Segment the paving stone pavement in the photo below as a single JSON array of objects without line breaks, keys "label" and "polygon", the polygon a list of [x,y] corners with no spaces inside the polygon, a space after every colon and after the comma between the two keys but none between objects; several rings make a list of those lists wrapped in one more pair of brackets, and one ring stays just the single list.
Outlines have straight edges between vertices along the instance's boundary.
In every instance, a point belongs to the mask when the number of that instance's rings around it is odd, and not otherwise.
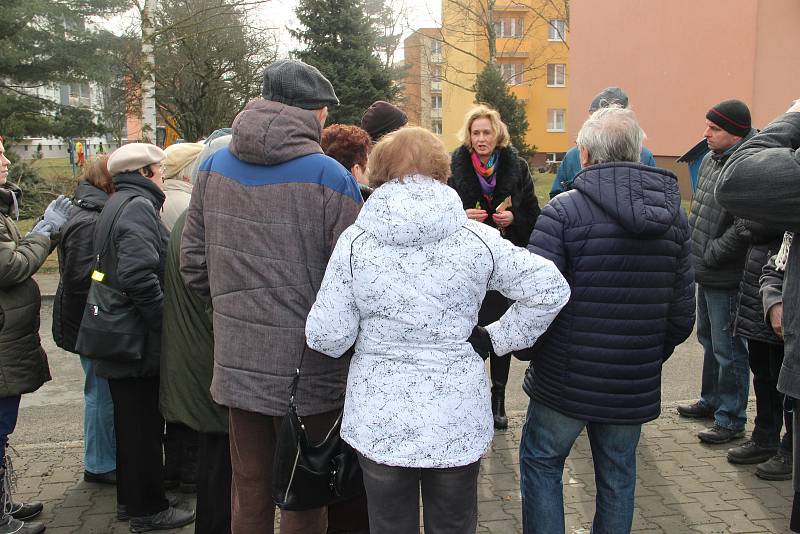
[{"label": "paving stone pavement", "polygon": [[[728,446],[701,446],[695,435],[705,424],[678,417],[673,405],[665,405],[661,418],[644,426],[637,455],[638,473],[633,531],[652,533],[787,533],[792,494],[791,483],[763,481],[754,475],[754,466],[733,466],[724,459]],[[17,476],[16,497],[23,500],[42,500],[46,505],[40,519],[46,523],[48,534],[128,532],[128,525],[115,519],[115,491],[113,487],[85,483],[82,479],[82,441],[21,445],[12,455]],[[483,458],[479,482],[479,533],[521,533],[518,448],[524,413],[510,414],[509,430],[496,433],[491,450]],[[568,533],[588,534],[594,509],[595,490],[589,445],[585,432],[576,443],[567,462],[564,479],[565,518]],[[194,497],[178,494],[180,506],[194,507]],[[172,532],[194,532],[190,526]]]}]

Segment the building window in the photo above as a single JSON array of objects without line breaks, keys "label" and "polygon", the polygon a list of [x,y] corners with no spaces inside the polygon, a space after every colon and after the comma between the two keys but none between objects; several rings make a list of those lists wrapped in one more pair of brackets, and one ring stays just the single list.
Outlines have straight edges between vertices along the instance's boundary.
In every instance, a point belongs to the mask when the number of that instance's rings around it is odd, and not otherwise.
[{"label": "building window", "polygon": [[442,108],[442,95],[440,94],[435,94],[431,96],[431,108],[435,110],[438,110]]},{"label": "building window", "polygon": [[548,109],[548,122],[547,131],[552,132],[561,132],[565,131],[565,109]]},{"label": "building window", "polygon": [[565,87],[565,82],[566,64],[547,64],[547,85],[551,87]]},{"label": "building window", "polygon": [[556,19],[551,19],[549,22],[548,40],[551,41],[564,42],[566,34],[566,25],[564,20]]},{"label": "building window", "polygon": [[546,163],[550,164],[557,163],[561,163],[565,154],[564,152],[561,152],[557,153],[547,153]]},{"label": "building window", "polygon": [[502,76],[508,85],[517,85],[523,83],[523,76],[524,64],[520,63],[504,63],[500,64]]},{"label": "building window", "polygon": [[441,55],[442,51],[442,42],[435,39],[431,39],[431,54],[434,55]]},{"label": "building window", "polygon": [[432,81],[437,82],[441,81],[441,67],[437,65],[434,65],[430,67],[430,71],[431,79]]},{"label": "building window", "polygon": [[503,38],[522,38],[524,31],[524,22],[522,18],[500,18],[495,21],[495,31],[496,37]]},{"label": "building window", "polygon": [[441,135],[442,133],[442,121],[439,119],[435,119],[437,120],[432,120],[431,125],[431,130],[434,134]]}]

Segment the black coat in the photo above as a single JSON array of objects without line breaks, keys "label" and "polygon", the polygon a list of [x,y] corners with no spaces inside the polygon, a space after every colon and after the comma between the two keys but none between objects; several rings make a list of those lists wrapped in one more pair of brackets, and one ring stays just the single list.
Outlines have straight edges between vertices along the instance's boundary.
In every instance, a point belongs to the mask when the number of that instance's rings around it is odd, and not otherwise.
[{"label": "black coat", "polygon": [[97,376],[116,379],[159,375],[163,305],[163,281],[169,232],[161,222],[159,213],[166,196],[157,185],[138,173],[124,173],[113,177],[116,193],[109,199],[97,223],[94,244],[94,253],[98,254],[104,237],[111,232],[112,217],[118,205],[133,197],[121,211],[102,262],[106,283],[125,292],[131,298],[147,329],[147,338],[144,357],[138,362],[122,362],[96,361]]},{"label": "black coat", "polygon": [[771,326],[764,320],[765,316],[760,291],[760,279],[764,265],[768,262],[771,256],[777,253],[782,243],[783,231],[770,229],[757,223],[739,220],[741,224],[745,224],[752,234],[752,244],[749,249],[746,258],[745,266],[737,298],[737,309],[734,327],[734,334],[758,341],[782,345],[783,341],[775,334]]},{"label": "black coat", "polygon": [[471,161],[471,150],[462,145],[451,154],[451,177],[448,182],[458,193],[465,209],[475,208],[477,203],[490,214],[484,223],[496,227],[490,215],[495,213],[495,206],[509,196],[513,197],[511,209],[514,215],[514,222],[506,229],[505,237],[517,246],[526,247],[540,211],[534,191],[533,183],[527,162],[521,158],[512,146],[498,149],[497,175],[493,206],[489,204],[483,194]]},{"label": "black coat", "polygon": [[61,240],[58,247],[59,267],[60,278],[54,301],[53,312],[52,334],[56,345],[69,352],[76,352],[75,345],[89,289],[94,261],[93,241],[96,222],[109,197],[107,193],[85,181],[81,181],[76,190],[68,218],[61,230]]},{"label": "black coat", "polygon": [[[692,201],[689,225],[691,230],[692,252],[696,281],[705,286],[715,288],[738,288],[742,277],[747,250],[750,244],[750,236],[745,232],[746,226],[734,224],[734,215],[719,203],[714,195],[724,165],[734,150],[720,154],[709,152],[704,158],[700,167],[697,188]],[[745,139],[749,139],[756,131],[752,130]]]},{"label": "black coat", "polygon": [[[512,207],[514,222],[506,229],[504,237],[516,245],[522,247],[526,246],[540,212],[527,162],[518,155],[517,150],[510,146],[498,149],[498,156],[496,185],[493,196],[494,201],[490,204],[484,196],[471,161],[471,150],[462,145],[451,154],[451,177],[447,183],[457,191],[465,209],[475,208],[477,203],[490,214],[484,223],[496,227],[491,215],[495,213],[495,207],[508,197],[512,196]],[[496,321],[506,312],[510,304],[506,298],[497,292],[492,291],[487,293],[480,310],[478,325],[485,326]]]}]

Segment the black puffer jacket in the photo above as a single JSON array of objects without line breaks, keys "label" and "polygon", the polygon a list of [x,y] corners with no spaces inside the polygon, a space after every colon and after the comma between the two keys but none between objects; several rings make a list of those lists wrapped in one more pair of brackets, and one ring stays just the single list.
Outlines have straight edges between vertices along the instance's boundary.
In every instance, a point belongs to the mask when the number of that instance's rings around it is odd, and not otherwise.
[{"label": "black puffer jacket", "polygon": [[467,147],[461,146],[452,153],[451,160],[452,175],[448,183],[457,191],[465,209],[475,208],[477,203],[490,214],[485,223],[495,227],[491,215],[495,213],[494,208],[508,196],[512,196],[512,205],[510,209],[514,215],[514,221],[506,230],[505,237],[517,246],[526,247],[540,212],[538,202],[534,192],[533,183],[527,162],[519,156],[517,151],[511,146],[498,149],[497,175],[496,186],[493,196],[495,202],[490,206],[483,194],[471,161],[471,152]]},{"label": "black puffer jacket", "polygon": [[[723,207],[715,198],[715,191],[724,164],[737,147],[733,147],[720,155],[710,151],[704,158],[700,166],[697,188],[692,202],[689,226],[691,230],[692,252],[696,282],[708,287],[717,288],[738,288],[742,277],[746,255],[750,242],[750,236],[743,225],[734,225],[734,216]],[[756,130],[751,130],[744,140],[751,138]]]},{"label": "black puffer jacket", "polygon": [[121,211],[102,262],[106,283],[127,293],[133,301],[147,328],[145,356],[139,362],[119,362],[97,361],[95,370],[98,376],[115,379],[158,375],[160,358],[163,303],[163,280],[169,232],[160,221],[159,213],[166,196],[157,185],[138,173],[124,173],[113,177],[116,193],[109,199],[97,223],[94,244],[94,254],[99,253],[103,239],[111,230],[112,219],[118,205],[133,197]]},{"label": "black puffer jacket", "polygon": [[752,244],[748,250],[742,279],[737,298],[737,311],[734,326],[734,334],[758,341],[775,344],[783,344],[782,340],[776,336],[772,328],[764,319],[764,313],[760,291],[760,279],[764,265],[768,262],[771,256],[777,253],[782,242],[783,231],[771,229],[758,223],[748,221],[744,223],[752,233]]},{"label": "black puffer jacket", "polygon": [[76,352],[75,345],[89,289],[94,261],[93,241],[96,222],[108,199],[108,193],[82,180],[76,190],[68,218],[61,230],[61,240],[58,247],[59,267],[60,278],[54,301],[53,312],[52,334],[56,345],[70,352]]}]

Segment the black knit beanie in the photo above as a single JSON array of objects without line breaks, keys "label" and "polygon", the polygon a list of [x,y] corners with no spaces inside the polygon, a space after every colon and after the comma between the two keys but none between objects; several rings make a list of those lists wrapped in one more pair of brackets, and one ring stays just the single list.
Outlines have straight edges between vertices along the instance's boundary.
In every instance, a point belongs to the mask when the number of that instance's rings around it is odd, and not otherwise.
[{"label": "black knit beanie", "polygon": [[724,130],[733,135],[740,137],[746,136],[751,131],[751,117],[749,109],[745,103],[739,100],[731,99],[722,102],[711,108],[706,115],[706,119],[717,125]]},{"label": "black knit beanie", "polygon": [[369,134],[372,141],[376,142],[383,136],[404,126],[408,121],[407,115],[401,110],[390,103],[383,101],[376,101],[366,110],[361,119],[361,127]]}]

